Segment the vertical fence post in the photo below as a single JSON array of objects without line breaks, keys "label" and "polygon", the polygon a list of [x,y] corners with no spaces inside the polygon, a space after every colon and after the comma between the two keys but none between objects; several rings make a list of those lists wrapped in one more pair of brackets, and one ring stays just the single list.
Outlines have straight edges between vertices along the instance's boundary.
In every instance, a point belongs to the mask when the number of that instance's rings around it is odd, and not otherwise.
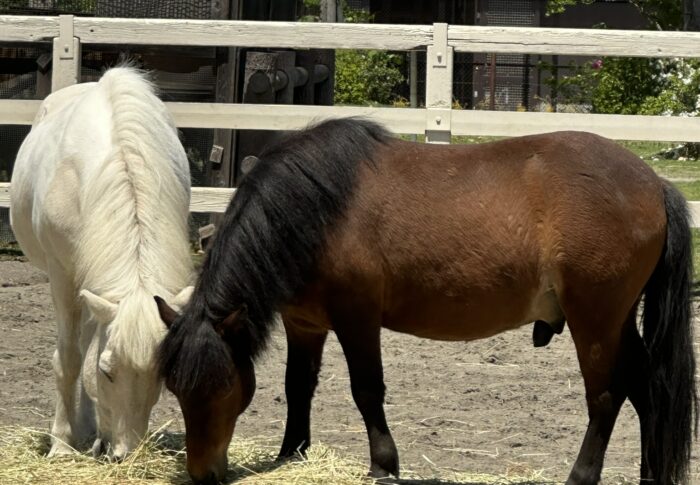
[{"label": "vertical fence post", "polygon": [[426,131],[426,141],[430,143],[451,143],[451,124],[453,69],[454,50],[448,43],[448,23],[434,23],[433,43],[427,49],[426,106],[427,110]]},{"label": "vertical fence post", "polygon": [[80,79],[81,51],[80,44],[80,40],[74,36],[74,15],[59,15],[59,37],[53,39],[53,52],[52,83],[51,90],[55,91],[64,87],[78,83]]},{"label": "vertical fence post", "polygon": [[[410,68],[409,73],[410,95],[410,107],[416,109],[414,108],[418,108],[418,54],[415,49],[410,51]],[[410,141],[417,141],[417,134],[410,134]]]}]

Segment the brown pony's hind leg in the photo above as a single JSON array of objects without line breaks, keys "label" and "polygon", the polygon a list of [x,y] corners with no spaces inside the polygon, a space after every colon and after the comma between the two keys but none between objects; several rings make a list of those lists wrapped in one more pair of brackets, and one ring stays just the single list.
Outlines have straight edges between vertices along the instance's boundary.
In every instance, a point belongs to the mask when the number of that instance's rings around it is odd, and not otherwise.
[{"label": "brown pony's hind leg", "polygon": [[569,317],[569,325],[576,348],[581,370],[584,380],[589,418],[589,424],[577,459],[566,483],[568,485],[594,485],[599,483],[605,454],[620,408],[627,396],[626,376],[630,367],[626,357],[629,352],[627,340],[623,337],[630,325],[634,326],[636,311],[636,304],[626,318],[604,318],[605,312],[599,313],[600,317],[587,320],[584,314]]},{"label": "brown pony's hind leg", "polygon": [[624,375],[629,399],[639,417],[641,434],[641,460],[640,475],[642,483],[651,483],[652,475],[648,458],[656,454],[655,444],[649,440],[649,426],[653,423],[649,423],[649,405],[650,393],[649,388],[650,378],[649,359],[647,351],[636,325],[628,325],[624,338],[625,358]]},{"label": "brown pony's hind leg", "polygon": [[387,425],[383,407],[385,391],[380,344],[380,327],[363,324],[351,325],[334,325],[337,336],[345,354],[350,376],[352,395],[365,423],[369,439],[371,464],[369,474],[372,478],[382,478],[391,475],[399,478],[399,465],[398,452]]},{"label": "brown pony's hind leg", "polygon": [[328,331],[313,332],[307,331],[295,326],[293,321],[283,318],[288,346],[288,354],[285,381],[285,390],[287,401],[287,418],[284,438],[279,454],[279,458],[291,457],[298,453],[304,454],[310,443],[310,421],[311,403],[318,380],[318,374],[321,366],[322,354]]}]

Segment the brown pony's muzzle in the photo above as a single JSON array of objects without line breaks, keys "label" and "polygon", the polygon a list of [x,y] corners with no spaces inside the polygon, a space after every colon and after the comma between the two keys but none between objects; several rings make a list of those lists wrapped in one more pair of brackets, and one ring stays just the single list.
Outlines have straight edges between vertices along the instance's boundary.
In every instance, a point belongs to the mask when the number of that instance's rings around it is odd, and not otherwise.
[{"label": "brown pony's muzzle", "polygon": [[[228,465],[227,450],[235,425],[233,422],[228,430],[224,430],[224,434],[220,436],[211,438],[211,442],[203,441],[199,439],[196,440],[189,436],[187,440],[187,469],[190,476],[195,484],[217,484],[224,479],[227,472]],[[218,425],[216,428],[221,429]]]},{"label": "brown pony's muzzle", "polygon": [[187,467],[189,475],[196,484],[216,484],[225,478],[228,466],[227,451],[234,432],[237,418],[247,407],[251,401],[255,390],[255,374],[252,366],[239,368],[232,388],[222,397],[205,399],[200,396],[180,400],[186,427]]},{"label": "brown pony's muzzle", "polygon": [[195,485],[215,485],[221,482],[224,478],[226,474],[228,465],[226,453],[223,453],[221,457],[215,461],[215,463],[207,467],[200,467],[196,464],[188,457],[187,470]]}]

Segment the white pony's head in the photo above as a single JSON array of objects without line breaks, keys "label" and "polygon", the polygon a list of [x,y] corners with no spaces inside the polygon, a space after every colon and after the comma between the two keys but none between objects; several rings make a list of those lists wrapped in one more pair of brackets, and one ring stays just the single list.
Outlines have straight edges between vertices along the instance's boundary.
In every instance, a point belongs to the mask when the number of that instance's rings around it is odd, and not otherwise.
[{"label": "white pony's head", "polygon": [[[147,431],[150,412],[160,396],[162,383],[158,375],[156,350],[167,329],[161,320],[153,297],[143,292],[133,294],[119,302],[112,302],[87,290],[82,290],[80,294],[84,304],[83,338],[89,341],[84,359],[82,377],[85,390],[96,405],[97,417],[97,438],[93,447],[93,454],[107,453],[112,459],[121,460],[136,447]],[[187,287],[168,300],[171,305],[180,308],[188,301],[192,293],[193,287]]]}]

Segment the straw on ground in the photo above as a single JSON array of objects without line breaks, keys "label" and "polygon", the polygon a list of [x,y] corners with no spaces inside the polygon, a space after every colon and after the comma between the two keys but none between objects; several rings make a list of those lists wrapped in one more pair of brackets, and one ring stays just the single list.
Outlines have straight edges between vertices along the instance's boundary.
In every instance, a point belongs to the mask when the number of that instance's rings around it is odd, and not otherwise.
[{"label": "straw on ground", "polygon": [[[104,460],[96,460],[84,453],[49,459],[45,456],[49,448],[50,436],[45,432],[19,427],[0,428],[0,484],[58,484],[69,483],[74,485],[103,484],[176,485],[190,483],[185,468],[184,438],[182,434],[159,431],[152,434],[123,463],[110,463]],[[371,485],[375,482],[366,478],[366,465],[354,459],[340,456],[332,448],[319,444],[310,448],[307,458],[281,463],[276,461],[273,453],[250,442],[235,439],[229,451],[230,464],[227,482],[249,485]],[[436,477],[411,477],[394,483],[417,485],[439,484],[444,485],[533,485],[556,483],[543,478],[542,473],[523,469],[516,469],[517,476],[500,476],[468,474],[436,469]]]}]

